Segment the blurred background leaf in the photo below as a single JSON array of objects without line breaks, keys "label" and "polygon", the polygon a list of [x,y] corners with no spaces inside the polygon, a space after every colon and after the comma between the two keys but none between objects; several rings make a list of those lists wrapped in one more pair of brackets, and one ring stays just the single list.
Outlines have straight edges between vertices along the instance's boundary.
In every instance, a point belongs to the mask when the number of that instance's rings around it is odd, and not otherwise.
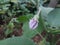
[{"label": "blurred background leaf", "polygon": [[15,38],[10,38],[0,41],[0,45],[36,45],[33,41],[25,37],[13,37]]}]

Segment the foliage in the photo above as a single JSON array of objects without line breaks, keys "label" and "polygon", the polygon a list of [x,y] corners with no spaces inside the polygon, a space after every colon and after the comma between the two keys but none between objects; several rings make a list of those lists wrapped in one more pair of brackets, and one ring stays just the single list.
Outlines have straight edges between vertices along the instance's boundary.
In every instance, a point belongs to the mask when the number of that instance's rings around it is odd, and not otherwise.
[{"label": "foliage", "polygon": [[[50,38],[54,37],[55,35],[60,33],[60,19],[59,21],[60,15],[60,8],[56,8],[46,7],[42,6],[44,5],[44,2],[48,1],[46,0],[18,0],[14,1],[16,0],[11,0],[7,1],[7,0],[6,1],[2,0],[1,2],[0,0],[0,30],[1,30],[3,31],[0,31],[1,35],[2,38],[3,36],[3,40],[0,41],[0,45],[18,45],[16,44],[21,45],[38,45],[36,44],[41,45],[55,45],[55,41],[56,43],[55,38],[53,38],[55,39],[51,41],[51,40],[48,40],[47,42],[47,38],[49,39]],[[38,27],[35,29],[34,30],[29,28],[29,23],[30,19],[32,19],[36,14],[37,12],[38,14],[38,7],[42,8],[41,9],[41,13],[39,15],[38,23]],[[35,43],[33,39],[34,37],[37,38],[39,37],[35,37],[37,34],[43,39],[37,43],[36,41]],[[45,38],[41,33],[44,31],[46,31],[46,33]],[[53,37],[51,37],[51,36],[48,34],[52,34],[52,36]],[[38,40],[36,39],[34,40],[37,40],[38,42],[39,39]],[[49,35],[50,37],[49,38],[48,37]],[[1,33],[2,32],[4,33]]]},{"label": "foliage", "polygon": [[11,38],[4,40],[0,41],[0,45],[18,45],[16,44],[21,45],[35,45],[37,44],[33,44],[35,43],[31,40],[27,38],[23,37],[13,37],[15,38]]}]

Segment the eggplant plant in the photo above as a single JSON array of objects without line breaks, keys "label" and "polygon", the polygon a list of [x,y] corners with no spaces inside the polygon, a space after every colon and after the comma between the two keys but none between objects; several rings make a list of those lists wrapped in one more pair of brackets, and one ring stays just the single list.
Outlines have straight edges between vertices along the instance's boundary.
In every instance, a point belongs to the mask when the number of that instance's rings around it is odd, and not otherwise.
[{"label": "eggplant plant", "polygon": [[59,3],[59,0],[8,0],[10,1],[5,0],[1,0],[0,3],[0,36],[1,42],[0,40],[0,45],[57,45],[59,41],[60,41],[59,36],[57,38],[57,34],[58,35],[60,35],[60,7],[56,5],[60,4]]}]

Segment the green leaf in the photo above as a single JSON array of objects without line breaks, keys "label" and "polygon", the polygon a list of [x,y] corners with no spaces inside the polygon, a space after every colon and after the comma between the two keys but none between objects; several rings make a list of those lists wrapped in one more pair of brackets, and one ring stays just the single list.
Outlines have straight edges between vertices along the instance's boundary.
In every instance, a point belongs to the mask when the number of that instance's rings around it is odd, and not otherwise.
[{"label": "green leaf", "polygon": [[24,22],[28,20],[29,19],[25,16],[21,16],[16,19],[20,22]]},{"label": "green leaf", "polygon": [[13,29],[14,25],[12,22],[9,22],[8,27],[9,29]]},{"label": "green leaf", "polygon": [[41,6],[42,12],[44,12],[48,14],[55,9],[50,7],[45,7]]},{"label": "green leaf", "polygon": [[5,33],[7,35],[13,32],[14,24],[11,22],[10,22],[7,27],[7,31],[6,29]]},{"label": "green leaf", "polygon": [[24,15],[17,18],[17,19],[19,22],[23,22],[23,23],[29,20],[33,15],[34,14],[26,14],[28,15]]},{"label": "green leaf", "polygon": [[[46,19],[48,23],[50,26],[48,29],[50,29],[50,32],[55,33],[60,33],[59,29],[60,31],[60,8],[57,8],[55,9],[47,15],[47,19]],[[54,27],[56,28],[53,28]]]},{"label": "green leaf", "polygon": [[60,26],[60,8],[57,8],[48,14],[48,18],[46,19],[48,19],[48,23],[52,26]]},{"label": "green leaf", "polygon": [[46,17],[50,12],[54,10],[54,8],[46,7],[40,6],[41,10],[42,10],[41,13],[43,17]]},{"label": "green leaf", "polygon": [[13,30],[6,29],[8,30],[5,31],[5,35],[7,35],[13,32]]},{"label": "green leaf", "polygon": [[23,37],[13,37],[15,38],[10,38],[0,41],[0,45],[36,45],[33,41],[27,38]]}]

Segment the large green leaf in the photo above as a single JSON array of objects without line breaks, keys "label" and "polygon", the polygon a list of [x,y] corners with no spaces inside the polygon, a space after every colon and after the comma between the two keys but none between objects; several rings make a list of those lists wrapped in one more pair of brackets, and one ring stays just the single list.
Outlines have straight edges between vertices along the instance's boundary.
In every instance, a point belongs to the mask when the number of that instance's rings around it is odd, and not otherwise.
[{"label": "large green leaf", "polygon": [[15,38],[11,38],[0,41],[0,45],[36,45],[33,41],[27,38],[23,37],[13,37]]},{"label": "large green leaf", "polygon": [[43,18],[47,17],[47,16],[50,12],[54,10],[54,8],[46,7],[41,6],[40,5],[41,11],[42,9],[41,14]]},{"label": "large green leaf", "polygon": [[50,27],[48,29],[51,31],[49,32],[56,33],[60,33],[60,8],[57,8],[55,9],[51,12],[48,14],[46,19],[48,24],[49,24]]},{"label": "large green leaf", "polygon": [[60,26],[60,8],[57,8],[50,13],[48,15],[47,20],[48,18],[48,23],[52,26]]}]

